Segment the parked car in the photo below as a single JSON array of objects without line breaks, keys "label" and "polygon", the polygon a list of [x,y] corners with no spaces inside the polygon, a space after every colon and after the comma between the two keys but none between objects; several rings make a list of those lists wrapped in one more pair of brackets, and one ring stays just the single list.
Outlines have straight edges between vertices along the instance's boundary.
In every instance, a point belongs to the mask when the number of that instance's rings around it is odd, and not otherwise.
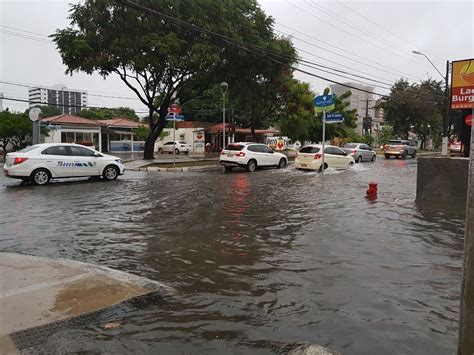
[{"label": "parked car", "polygon": [[7,177],[20,179],[24,181],[30,181],[37,185],[45,185],[52,179],[59,178],[82,177],[98,177],[102,176],[105,180],[114,180],[120,175],[124,174],[124,166],[121,159],[117,157],[101,153],[91,148],[75,144],[59,143],[50,143],[48,144],[39,144],[31,146],[17,152],[7,154],[4,166],[4,173]]},{"label": "parked car", "polygon": [[462,143],[458,141],[453,141],[448,144],[448,147],[451,153],[461,153],[462,151]]},{"label": "parked car", "polygon": [[175,153],[176,154],[184,153],[187,154],[192,150],[191,144],[187,144],[186,142],[178,141],[174,142],[173,141],[165,143],[160,147],[158,149],[158,153],[161,153],[160,154],[165,152],[172,153],[174,147]]},{"label": "parked car", "polygon": [[356,163],[359,163],[363,161],[370,161],[374,162],[376,159],[376,154],[374,150],[369,146],[363,143],[346,143],[342,148],[344,151],[353,157]]},{"label": "parked car", "polygon": [[[295,169],[312,170],[322,171],[322,145],[316,144],[318,145],[306,145],[299,150],[295,159]],[[324,147],[324,169],[330,168],[341,169],[347,169],[355,164],[354,158],[339,147],[329,145]]]},{"label": "parked car", "polygon": [[286,167],[288,162],[287,157],[281,153],[275,152],[265,144],[242,142],[230,144],[223,149],[220,156],[220,163],[224,168],[225,171],[230,171],[235,167],[245,168],[248,172],[252,172],[261,167],[276,167],[280,169]]},{"label": "parked car", "polygon": [[389,159],[391,155],[392,156],[399,157],[405,160],[409,156],[416,158],[417,150],[414,141],[394,139],[388,141],[388,143],[384,145],[384,153],[385,159]]}]

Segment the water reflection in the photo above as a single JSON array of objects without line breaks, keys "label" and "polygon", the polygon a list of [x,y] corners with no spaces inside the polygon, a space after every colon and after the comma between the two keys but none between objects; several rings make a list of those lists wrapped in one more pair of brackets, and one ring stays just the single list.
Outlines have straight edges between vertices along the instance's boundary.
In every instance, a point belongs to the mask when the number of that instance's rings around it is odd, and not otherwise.
[{"label": "water reflection", "polygon": [[[323,182],[318,173],[303,174],[292,169],[260,171],[253,173],[129,173],[114,183],[58,184],[51,188],[0,188],[0,199],[15,207],[0,210],[0,249],[98,263],[160,281],[177,289],[178,294],[172,298],[148,300],[146,305],[125,307],[115,314],[125,324],[118,334],[106,342],[96,337],[96,332],[85,326],[74,329],[74,338],[65,330],[49,340],[49,348],[93,351],[153,353],[157,352],[218,353],[228,352],[257,353],[285,352],[303,342],[318,343],[351,354],[383,353],[388,354],[451,353],[455,348],[462,244],[463,222],[457,215],[440,214],[418,209],[414,203],[416,171],[416,160],[390,160],[360,165],[347,171],[328,173]],[[378,181],[378,199],[366,199],[368,181]],[[0,185],[8,185],[12,182],[0,177]]]}]

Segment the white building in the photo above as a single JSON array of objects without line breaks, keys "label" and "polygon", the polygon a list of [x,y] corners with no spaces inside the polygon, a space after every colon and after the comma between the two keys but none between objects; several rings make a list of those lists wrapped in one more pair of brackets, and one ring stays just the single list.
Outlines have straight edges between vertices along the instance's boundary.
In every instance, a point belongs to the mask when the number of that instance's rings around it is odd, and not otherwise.
[{"label": "white building", "polygon": [[87,106],[87,91],[69,89],[63,86],[58,86],[50,88],[44,87],[31,88],[28,90],[29,94],[30,107],[41,105],[51,105],[56,106],[61,109],[63,114],[68,114],[72,115],[77,113]]},{"label": "white building", "polygon": [[[355,132],[362,135],[369,132],[367,130],[364,132],[364,127],[363,122],[366,115],[373,120],[375,116],[375,111],[374,107],[375,103],[374,95],[365,91],[373,92],[374,92],[374,87],[364,85],[357,83],[350,82],[345,84],[349,85],[349,86],[364,90],[366,91],[357,90],[338,84],[334,84],[330,85],[331,90],[333,94],[340,95],[350,90],[352,94],[348,100],[350,100],[350,104],[349,109],[357,109],[357,126]],[[374,133],[372,128],[372,134]]]}]

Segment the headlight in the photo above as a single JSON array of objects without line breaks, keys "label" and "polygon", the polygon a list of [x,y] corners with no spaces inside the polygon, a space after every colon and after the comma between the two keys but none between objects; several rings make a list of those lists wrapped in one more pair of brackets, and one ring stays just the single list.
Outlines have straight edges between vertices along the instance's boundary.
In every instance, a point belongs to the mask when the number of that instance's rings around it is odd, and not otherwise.
[{"label": "headlight", "polygon": [[120,164],[124,164],[123,163],[121,159],[116,159],[115,161]]}]

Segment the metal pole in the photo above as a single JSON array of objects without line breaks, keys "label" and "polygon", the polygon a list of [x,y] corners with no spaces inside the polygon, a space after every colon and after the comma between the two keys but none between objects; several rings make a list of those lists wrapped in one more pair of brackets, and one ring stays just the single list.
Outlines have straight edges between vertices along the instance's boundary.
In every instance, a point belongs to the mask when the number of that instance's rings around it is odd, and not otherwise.
[{"label": "metal pole", "polygon": [[322,176],[324,176],[325,164],[325,134],[326,116],[326,112],[324,109],[323,114],[323,122],[322,141]]},{"label": "metal pole", "polygon": [[35,145],[39,143],[38,138],[38,130],[39,132],[38,122],[34,120],[33,125],[32,140],[32,144]]},{"label": "metal pole", "polygon": [[463,280],[462,284],[460,312],[459,337],[458,352],[459,355],[469,355],[474,354],[474,264],[474,129],[471,129],[471,140],[467,199],[465,228],[464,247]]},{"label": "metal pole", "polygon": [[225,149],[225,93],[223,93],[223,144],[222,149]]},{"label": "metal pole", "polygon": [[449,105],[449,87],[448,83],[449,75],[449,70],[450,64],[449,59],[446,64],[445,88],[445,115],[443,125],[442,151],[441,153],[443,157],[448,155],[448,132],[449,112],[450,110]]},{"label": "metal pole", "polygon": [[176,137],[175,139],[176,127],[175,123],[176,121],[176,114],[177,113],[173,112],[173,167],[175,167],[175,147]]}]

